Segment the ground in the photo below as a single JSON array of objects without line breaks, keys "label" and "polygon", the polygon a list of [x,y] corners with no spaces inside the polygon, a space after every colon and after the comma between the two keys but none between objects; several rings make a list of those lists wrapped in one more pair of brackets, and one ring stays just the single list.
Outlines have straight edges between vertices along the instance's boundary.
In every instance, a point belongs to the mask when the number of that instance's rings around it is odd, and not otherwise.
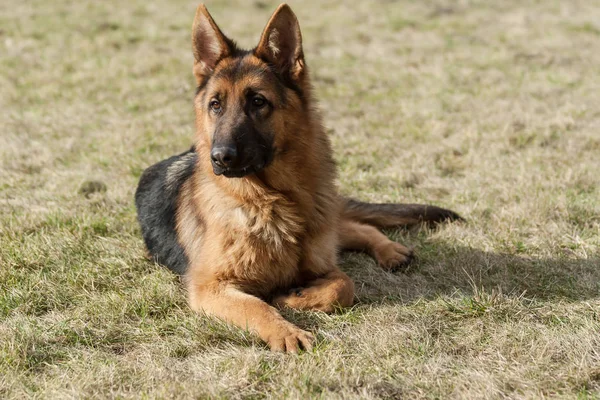
[{"label": "ground", "polygon": [[[291,311],[284,315],[319,337],[315,350],[295,356],[272,353],[253,335],[190,312],[179,278],[145,258],[132,196],[143,168],[189,147],[193,135],[191,30],[195,1],[0,1],[0,389],[1,398],[412,398],[598,398],[600,388],[600,2],[578,0],[566,2],[548,1],[292,1],[303,30],[306,58],[337,157],[340,192],[363,200],[430,203],[458,210],[469,222],[387,233],[414,248],[419,256],[407,271],[388,274],[363,254],[343,254],[339,264],[357,282],[356,306],[335,315]],[[255,45],[276,1],[213,1],[207,5],[225,32],[247,48]]]}]

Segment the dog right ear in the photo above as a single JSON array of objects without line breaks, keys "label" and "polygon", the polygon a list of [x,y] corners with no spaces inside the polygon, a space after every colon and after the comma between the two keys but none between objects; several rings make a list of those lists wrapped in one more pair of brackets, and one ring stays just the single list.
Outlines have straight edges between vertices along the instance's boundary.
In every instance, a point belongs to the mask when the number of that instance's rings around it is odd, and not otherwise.
[{"label": "dog right ear", "polygon": [[194,61],[193,72],[199,85],[203,83],[213,71],[220,60],[229,56],[233,53],[234,43],[224,35],[216,24],[204,5],[200,4],[197,9],[192,29],[192,38]]}]

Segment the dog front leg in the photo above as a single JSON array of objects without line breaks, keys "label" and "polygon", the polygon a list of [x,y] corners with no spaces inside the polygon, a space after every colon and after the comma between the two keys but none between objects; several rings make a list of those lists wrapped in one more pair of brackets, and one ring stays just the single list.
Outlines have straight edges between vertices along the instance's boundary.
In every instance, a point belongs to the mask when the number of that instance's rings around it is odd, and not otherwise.
[{"label": "dog front leg", "polygon": [[301,347],[307,350],[311,350],[314,339],[312,334],[301,329],[284,319],[277,310],[259,298],[244,292],[233,286],[219,282],[215,282],[207,284],[197,284],[190,282],[188,286],[189,303],[192,309],[227,321],[257,334],[268,344],[271,350],[292,353],[297,353]]}]

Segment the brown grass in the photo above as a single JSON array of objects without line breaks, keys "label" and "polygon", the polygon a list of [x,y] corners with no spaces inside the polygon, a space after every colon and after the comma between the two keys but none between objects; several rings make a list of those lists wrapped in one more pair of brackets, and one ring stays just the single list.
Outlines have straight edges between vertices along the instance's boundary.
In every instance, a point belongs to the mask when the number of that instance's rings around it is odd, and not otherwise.
[{"label": "brown grass", "polygon": [[[189,147],[193,133],[193,81],[189,33],[196,3],[188,1],[29,2],[0,2],[0,384],[1,398],[207,398],[598,398],[600,394],[600,188],[600,4],[596,1],[402,1],[344,2],[340,0],[291,2],[303,29],[306,56],[336,150],[342,192],[370,201],[428,202],[458,210],[470,221],[434,230],[388,232],[391,236],[416,247],[419,258],[406,273],[391,274],[378,269],[370,258],[359,254],[343,255],[341,265],[357,282],[358,304],[350,311],[330,316],[317,313],[291,313],[286,316],[319,336],[316,350],[296,356],[273,354],[248,333],[193,314],[187,307],[178,278],[145,259],[132,199],[137,179],[145,166]],[[245,46],[253,46],[276,3],[269,1],[222,1],[207,5],[224,31]]]}]

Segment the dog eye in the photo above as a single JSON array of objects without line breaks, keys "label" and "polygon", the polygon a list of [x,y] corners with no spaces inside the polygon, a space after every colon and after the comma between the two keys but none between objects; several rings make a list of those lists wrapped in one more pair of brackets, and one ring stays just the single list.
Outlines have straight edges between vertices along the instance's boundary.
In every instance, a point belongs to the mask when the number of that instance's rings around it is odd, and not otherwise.
[{"label": "dog eye", "polygon": [[219,112],[221,109],[221,105],[219,101],[214,99],[210,101],[209,106],[211,110],[215,112]]},{"label": "dog eye", "polygon": [[256,96],[252,98],[252,105],[256,108],[260,108],[264,107],[267,103],[266,101],[263,97],[259,96]]}]

